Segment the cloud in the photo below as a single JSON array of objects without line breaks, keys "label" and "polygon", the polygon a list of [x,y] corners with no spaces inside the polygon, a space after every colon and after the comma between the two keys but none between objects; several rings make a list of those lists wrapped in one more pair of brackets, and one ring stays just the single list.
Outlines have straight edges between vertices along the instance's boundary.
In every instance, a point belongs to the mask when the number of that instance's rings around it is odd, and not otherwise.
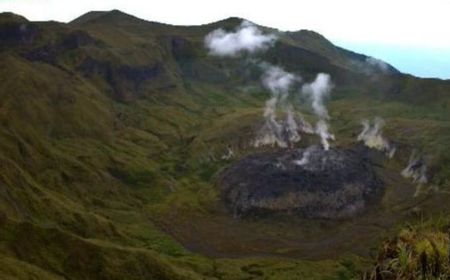
[{"label": "cloud", "polygon": [[222,56],[235,56],[243,52],[252,53],[264,50],[272,46],[276,39],[276,36],[272,34],[265,35],[257,26],[247,21],[243,21],[239,27],[233,32],[227,32],[221,28],[213,31],[205,37],[205,45],[211,55]]}]

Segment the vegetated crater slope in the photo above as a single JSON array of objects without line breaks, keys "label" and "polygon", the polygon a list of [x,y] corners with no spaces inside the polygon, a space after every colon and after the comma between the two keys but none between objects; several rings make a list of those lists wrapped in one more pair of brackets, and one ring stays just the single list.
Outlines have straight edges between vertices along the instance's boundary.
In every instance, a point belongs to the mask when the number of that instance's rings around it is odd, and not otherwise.
[{"label": "vegetated crater slope", "polygon": [[327,151],[319,146],[311,146],[305,149],[286,149],[281,151],[250,155],[240,160],[221,173],[219,183],[223,199],[231,211],[237,216],[253,214],[262,214],[274,212],[282,212],[296,214],[311,218],[349,218],[363,211],[369,202],[373,202],[377,194],[381,193],[382,182],[377,176],[368,157],[368,152],[366,148],[352,149],[345,149],[333,148]]},{"label": "vegetated crater slope", "polygon": [[[430,171],[433,175],[431,184],[445,189],[449,181],[450,148],[448,119],[450,83],[442,80],[418,78],[403,74],[390,67],[387,72],[365,70],[366,56],[341,49],[313,31],[278,32],[279,38],[271,50],[254,57],[277,65],[310,81],[319,72],[330,73],[335,85],[330,101],[330,113],[339,144],[351,142],[359,129],[359,119],[381,115],[387,120],[386,135],[405,146],[379,177],[385,185],[385,194],[380,202],[383,213],[337,224],[343,226],[333,231],[319,223],[306,228],[304,219],[293,229],[291,219],[280,226],[275,218],[264,223],[235,219],[216,204],[220,195],[213,186],[213,178],[218,171],[250,153],[261,153],[247,145],[261,121],[262,107],[269,94],[260,86],[261,72],[256,69],[246,69],[245,61],[238,57],[226,60],[209,56],[204,47],[204,36],[217,28],[232,30],[243,21],[236,17],[200,26],[175,26],[142,20],[118,11],[89,13],[70,23],[34,22],[10,13],[0,13],[0,278],[85,279],[201,279],[206,277],[232,279],[262,277],[284,279],[294,274],[304,279],[330,277],[347,268],[337,259],[345,251],[367,256],[369,242],[407,218],[412,203],[405,203],[415,191],[410,183],[398,177],[398,171],[407,163],[411,148],[419,147],[431,155]],[[444,193],[426,199],[431,211],[442,212],[447,198]],[[280,255],[307,259],[316,258],[317,262],[271,258]],[[234,150],[234,158],[222,158],[228,146]],[[261,260],[242,256],[266,256],[261,266]],[[213,259],[209,255],[238,258]],[[261,26],[265,33],[276,30]],[[423,206],[417,198],[412,205]]]}]

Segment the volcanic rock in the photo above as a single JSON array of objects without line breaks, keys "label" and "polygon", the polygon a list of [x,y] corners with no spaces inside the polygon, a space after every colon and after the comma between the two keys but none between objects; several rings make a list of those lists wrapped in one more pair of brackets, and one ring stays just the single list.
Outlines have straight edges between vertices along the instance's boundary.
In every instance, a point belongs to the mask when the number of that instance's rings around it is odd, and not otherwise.
[{"label": "volcanic rock", "polygon": [[359,213],[367,206],[369,201],[374,200],[382,188],[382,183],[375,172],[369,156],[369,150],[362,147],[351,149],[332,149],[325,151],[319,146],[312,146],[306,149],[287,149],[276,152],[256,154],[244,158],[223,171],[219,177],[219,184],[222,198],[228,208],[237,216],[252,215],[262,215],[270,213],[288,213],[310,218],[344,218],[353,216]]}]

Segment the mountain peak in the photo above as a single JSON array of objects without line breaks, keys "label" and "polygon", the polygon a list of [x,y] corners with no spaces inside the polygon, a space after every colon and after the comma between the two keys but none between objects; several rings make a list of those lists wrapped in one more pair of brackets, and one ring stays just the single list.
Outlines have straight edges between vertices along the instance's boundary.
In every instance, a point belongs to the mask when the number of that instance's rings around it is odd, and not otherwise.
[{"label": "mountain peak", "polygon": [[70,24],[75,25],[80,25],[96,21],[115,22],[144,21],[143,20],[131,15],[116,9],[108,11],[90,11],[71,21]]},{"label": "mountain peak", "polygon": [[297,37],[302,38],[306,37],[323,40],[328,40],[322,35],[314,31],[305,29],[303,29],[299,30],[290,32],[285,32],[290,36],[295,38]]},{"label": "mountain peak", "polygon": [[25,23],[29,21],[24,17],[11,12],[3,12],[1,13],[0,14],[0,23],[7,22]]},{"label": "mountain peak", "polygon": [[232,23],[239,24],[243,21],[246,21],[246,19],[238,17],[232,16],[230,17],[229,17],[219,21],[217,22],[228,23]]},{"label": "mountain peak", "polygon": [[215,28],[219,28],[232,29],[240,25],[243,21],[247,21],[246,19],[238,17],[230,17],[220,20],[207,24],[209,26]]}]

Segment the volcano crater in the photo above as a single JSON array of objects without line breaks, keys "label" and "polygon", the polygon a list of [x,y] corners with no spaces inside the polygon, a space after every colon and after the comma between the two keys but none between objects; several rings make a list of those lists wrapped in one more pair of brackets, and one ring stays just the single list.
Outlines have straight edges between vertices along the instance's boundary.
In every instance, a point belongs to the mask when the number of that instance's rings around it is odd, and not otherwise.
[{"label": "volcano crater", "polygon": [[266,152],[247,156],[223,170],[219,176],[218,182],[222,199],[229,210],[236,216],[262,216],[274,213],[284,213],[296,215],[307,218],[319,218],[332,219],[352,217],[362,212],[371,202],[376,200],[383,188],[383,183],[376,173],[369,150],[363,147],[347,148],[343,149],[333,148],[327,151],[319,146],[311,146],[305,149],[286,149],[274,152]]}]

